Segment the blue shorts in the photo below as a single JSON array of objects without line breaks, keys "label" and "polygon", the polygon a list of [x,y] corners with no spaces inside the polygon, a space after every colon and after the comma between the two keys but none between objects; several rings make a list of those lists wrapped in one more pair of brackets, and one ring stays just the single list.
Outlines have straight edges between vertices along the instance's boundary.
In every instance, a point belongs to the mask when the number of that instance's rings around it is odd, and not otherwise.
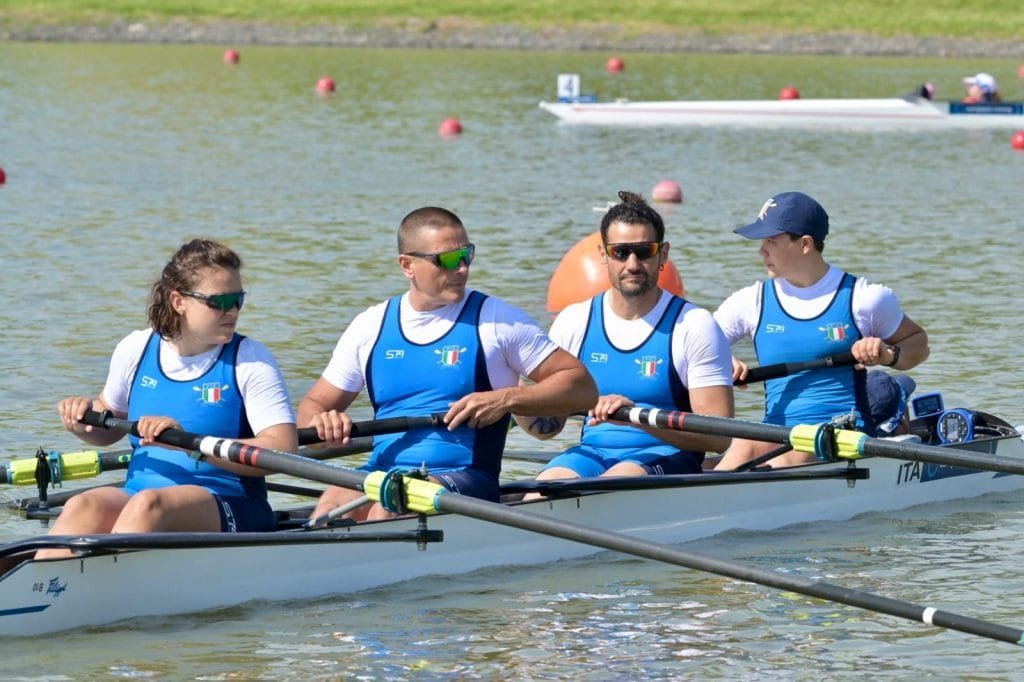
[{"label": "blue shorts", "polygon": [[[497,477],[479,469],[470,468],[430,471],[429,475],[441,484],[446,489],[452,492],[467,496],[495,502],[500,501],[500,489]],[[388,469],[367,465],[359,468],[366,472],[383,471]]]},{"label": "blue shorts", "polygon": [[213,494],[219,512],[222,532],[259,532],[276,530],[276,520],[273,512],[267,500],[262,500],[241,496],[224,496]]},{"label": "blue shorts", "polygon": [[598,477],[620,462],[629,462],[639,465],[650,475],[665,475],[695,473],[702,473],[703,453],[696,454],[688,451],[677,451],[667,455],[657,452],[643,452],[633,453],[623,457],[606,457],[598,450],[588,446],[578,445],[570,448],[550,461],[545,470],[555,467],[564,467],[572,470],[584,478]]}]

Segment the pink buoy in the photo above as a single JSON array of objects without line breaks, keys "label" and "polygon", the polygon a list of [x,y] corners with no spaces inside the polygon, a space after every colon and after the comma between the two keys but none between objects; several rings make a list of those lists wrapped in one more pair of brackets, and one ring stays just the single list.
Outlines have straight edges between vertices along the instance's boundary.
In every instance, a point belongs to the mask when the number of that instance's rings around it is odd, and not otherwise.
[{"label": "pink buoy", "polygon": [[683,203],[683,192],[681,186],[673,180],[666,179],[659,182],[654,186],[651,194],[653,201],[663,203]]},{"label": "pink buoy", "polygon": [[445,118],[439,126],[438,132],[443,137],[455,137],[459,135],[464,131],[461,122],[456,118]]},{"label": "pink buoy", "polygon": [[606,70],[610,73],[617,73],[623,71],[625,67],[624,61],[616,56],[608,59],[606,63]]},{"label": "pink buoy", "polygon": [[1018,73],[1019,77],[1024,78],[1024,64],[1020,64],[1022,65],[1019,68]]},{"label": "pink buoy", "polygon": [[240,59],[240,55],[238,51],[234,49],[227,49],[223,54],[223,60],[225,64],[233,65],[238,63]]},{"label": "pink buoy", "polygon": [[1024,150],[1024,130],[1019,130],[1012,135],[1011,140],[1011,145],[1013,149],[1018,150]]},{"label": "pink buoy", "polygon": [[793,86],[785,86],[780,90],[779,97],[780,100],[787,100],[798,99],[800,98],[800,94],[797,88]]},{"label": "pink buoy", "polygon": [[336,87],[333,79],[329,77],[321,77],[316,84],[316,91],[321,94],[329,94],[335,92]]}]

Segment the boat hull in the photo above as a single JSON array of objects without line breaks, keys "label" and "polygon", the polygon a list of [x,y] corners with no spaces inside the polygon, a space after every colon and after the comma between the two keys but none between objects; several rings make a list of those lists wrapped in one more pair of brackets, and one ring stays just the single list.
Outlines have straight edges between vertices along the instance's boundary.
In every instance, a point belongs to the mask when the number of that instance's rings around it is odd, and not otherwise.
[{"label": "boat hull", "polygon": [[[209,547],[120,551],[52,561],[26,561],[0,578],[0,636],[29,635],[113,622],[132,617],[180,614],[232,606],[254,600],[295,600],[350,593],[429,575],[451,575],[493,566],[529,565],[584,556],[600,551],[592,547],[454,515],[429,517],[429,529],[444,531],[444,542],[427,544],[423,552],[411,543],[355,543]],[[834,479],[734,484],[723,492],[720,485],[601,493],[523,504],[522,508],[549,517],[617,531],[660,543],[682,543],[734,529],[771,529],[809,521],[839,521],[865,512],[895,510],[921,504],[1024,488],[1024,477],[895,460],[870,458],[855,466],[871,471],[867,480]],[[1024,458],[1024,443],[1017,437],[967,443],[960,448]],[[314,533],[349,534],[374,530],[416,530],[416,519],[400,519]],[[846,464],[813,464],[817,468],[846,469]]]},{"label": "boat hull", "polygon": [[1017,102],[981,104],[967,104],[915,99],[890,98],[886,99],[812,99],[745,101],[620,101],[603,103],[566,101],[541,102],[539,106],[568,124],[606,126],[707,126],[788,128],[863,128],[868,129],[1017,128],[1024,127],[1024,104]]}]

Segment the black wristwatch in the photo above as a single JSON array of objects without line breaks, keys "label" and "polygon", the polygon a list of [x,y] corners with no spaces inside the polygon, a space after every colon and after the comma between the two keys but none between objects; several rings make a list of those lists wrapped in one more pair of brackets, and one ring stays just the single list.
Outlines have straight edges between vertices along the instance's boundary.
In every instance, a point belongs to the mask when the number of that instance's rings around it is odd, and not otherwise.
[{"label": "black wristwatch", "polygon": [[901,347],[897,345],[887,345],[887,347],[893,354],[893,360],[889,363],[882,366],[893,367],[898,363],[901,355]]}]

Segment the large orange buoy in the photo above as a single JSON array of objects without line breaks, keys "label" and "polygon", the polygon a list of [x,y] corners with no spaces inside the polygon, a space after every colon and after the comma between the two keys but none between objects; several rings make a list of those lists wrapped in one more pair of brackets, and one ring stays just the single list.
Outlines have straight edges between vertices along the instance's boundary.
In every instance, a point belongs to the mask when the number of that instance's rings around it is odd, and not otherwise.
[{"label": "large orange buoy", "polygon": [[[601,258],[600,251],[602,245],[600,231],[596,231],[582,239],[567,251],[556,268],[549,283],[547,302],[547,310],[552,313],[557,313],[570,304],[588,299],[611,287],[606,267]],[[660,287],[680,296],[684,296],[684,288],[682,280],[671,260],[667,260],[659,276],[658,283]]]}]

